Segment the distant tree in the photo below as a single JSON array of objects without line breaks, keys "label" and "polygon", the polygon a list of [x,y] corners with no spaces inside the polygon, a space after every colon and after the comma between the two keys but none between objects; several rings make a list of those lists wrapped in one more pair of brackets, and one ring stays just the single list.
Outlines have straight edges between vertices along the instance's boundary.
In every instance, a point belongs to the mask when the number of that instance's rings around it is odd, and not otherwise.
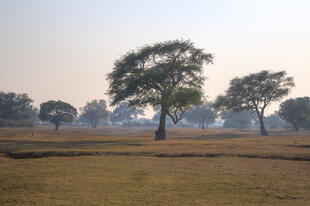
[{"label": "distant tree", "polygon": [[[284,128],[286,123],[285,121],[281,120],[279,116],[276,114],[272,114],[264,118],[264,123],[266,128],[276,129],[277,128]],[[254,124],[259,124],[259,122],[258,122]]]},{"label": "distant tree", "polygon": [[39,109],[37,107],[31,106],[27,112],[26,111],[26,115],[27,115],[29,120],[30,120],[34,123],[38,123],[40,121],[39,116]]},{"label": "distant tree", "polygon": [[279,112],[278,113],[281,118],[291,124],[297,132],[300,128],[306,128],[310,127],[310,97],[306,97],[300,98],[302,97],[294,99],[292,98],[285,101],[281,103]]},{"label": "distant tree", "polygon": [[32,111],[33,107],[31,104],[34,101],[26,94],[17,94],[12,92],[8,93],[0,92],[0,119],[11,120],[18,120],[29,119],[30,115],[30,111]]},{"label": "distant tree", "polygon": [[112,122],[118,122],[126,120],[129,127],[130,123],[130,121],[134,119],[132,118],[137,118],[138,115],[145,115],[144,112],[145,111],[141,109],[137,109],[131,106],[130,105],[128,102],[123,102],[116,108],[114,110],[112,114]]},{"label": "distant tree", "polygon": [[266,107],[273,101],[278,101],[289,93],[290,89],[295,85],[292,77],[287,77],[285,71],[278,72],[264,71],[259,72],[250,74],[241,78],[235,78],[231,80],[230,85],[224,96],[222,95],[218,97],[215,103],[215,108],[226,110],[234,111],[238,112],[239,111],[246,110],[254,112],[257,114],[260,124],[261,135],[267,136],[268,134],[265,128],[263,119]]},{"label": "distant tree", "polygon": [[194,106],[189,110],[184,113],[184,117],[186,120],[187,121],[192,123],[199,124],[201,127],[201,129],[204,129],[209,127],[209,125],[215,122],[217,116],[217,112],[213,109],[210,103],[205,103],[203,104],[198,106]]},{"label": "distant tree", "polygon": [[234,128],[243,129],[247,129],[252,127],[254,120],[255,122],[256,117],[255,115],[250,113],[250,112],[245,111],[242,111],[238,112],[224,112],[221,114],[221,118],[224,120],[223,127],[226,128]]},{"label": "distant tree", "polygon": [[55,125],[55,130],[58,131],[59,126],[63,123],[72,123],[74,119],[77,115],[77,111],[73,106],[68,103],[60,101],[55,101],[51,100],[49,101],[41,104],[40,107],[39,117],[41,121],[47,121]]},{"label": "distant tree", "polygon": [[155,133],[155,140],[164,140],[166,137],[166,118],[167,114],[175,124],[181,119],[184,112],[192,105],[196,105],[201,103],[201,99],[203,95],[202,87],[204,79],[202,75],[204,63],[211,63],[213,59],[213,55],[204,53],[202,49],[196,49],[191,41],[176,40],[174,41],[168,41],[145,46],[136,51],[131,51],[115,62],[113,70],[108,76],[108,80],[110,81],[109,94],[112,99],[112,105],[116,105],[123,101],[128,101],[133,107],[144,107],[148,105],[154,106],[160,106],[161,112],[158,130]]},{"label": "distant tree", "polygon": [[86,106],[80,108],[81,113],[80,118],[86,120],[92,128],[96,128],[98,123],[103,120],[105,120],[107,121],[110,115],[110,113],[107,109],[106,101],[102,99],[98,100],[94,100],[90,102],[87,102]]}]

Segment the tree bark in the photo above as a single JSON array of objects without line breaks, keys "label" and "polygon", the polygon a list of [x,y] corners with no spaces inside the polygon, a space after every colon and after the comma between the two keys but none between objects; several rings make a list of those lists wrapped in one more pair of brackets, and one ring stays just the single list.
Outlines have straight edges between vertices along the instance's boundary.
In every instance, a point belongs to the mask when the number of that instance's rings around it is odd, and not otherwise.
[{"label": "tree bark", "polygon": [[59,122],[56,122],[55,125],[55,131],[58,131],[59,127]]},{"label": "tree bark", "polygon": [[97,122],[98,121],[94,120],[92,122],[92,128],[96,128],[97,126]]},{"label": "tree bark", "polygon": [[296,123],[292,122],[293,128],[294,126],[295,131],[298,131],[299,129],[298,125]]},{"label": "tree bark", "polygon": [[202,125],[201,128],[203,131],[205,128],[205,124],[204,120],[202,120],[201,125]]},{"label": "tree bark", "polygon": [[259,120],[260,124],[260,131],[262,136],[268,136],[268,134],[265,128],[263,118],[261,115],[258,115]]},{"label": "tree bark", "polygon": [[167,113],[165,109],[162,108],[161,110],[160,119],[158,130],[155,133],[155,140],[165,140],[166,138],[166,117]]}]

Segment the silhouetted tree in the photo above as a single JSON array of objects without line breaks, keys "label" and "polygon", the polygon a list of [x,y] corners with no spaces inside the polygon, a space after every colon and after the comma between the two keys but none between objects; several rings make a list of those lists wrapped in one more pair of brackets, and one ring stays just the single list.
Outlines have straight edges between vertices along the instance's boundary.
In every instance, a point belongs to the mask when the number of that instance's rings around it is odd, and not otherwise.
[{"label": "silhouetted tree", "polygon": [[118,122],[126,120],[129,127],[130,123],[130,122],[133,118],[137,118],[138,115],[145,115],[144,112],[145,111],[141,109],[137,109],[131,106],[130,105],[128,102],[123,102],[116,108],[115,108],[112,114],[112,122]]},{"label": "silhouetted tree", "polygon": [[230,81],[230,85],[224,96],[222,95],[218,97],[215,103],[215,107],[219,109],[225,110],[238,111],[246,110],[254,112],[257,114],[260,124],[261,135],[267,136],[268,134],[265,128],[263,119],[266,107],[273,101],[278,101],[289,93],[290,89],[295,85],[292,77],[287,77],[285,71],[278,72],[264,71],[259,72],[250,74],[241,78],[235,78]]},{"label": "silhouetted tree", "polygon": [[216,111],[210,106],[212,105],[208,103],[204,103],[204,104],[196,106],[194,106],[189,110],[184,113],[184,117],[186,120],[187,121],[192,123],[199,124],[201,127],[201,129],[205,129],[205,127],[209,128],[209,125],[215,122],[217,115]]},{"label": "silhouetted tree", "polygon": [[90,102],[87,102],[86,106],[80,108],[81,113],[80,118],[86,120],[92,128],[96,128],[98,123],[103,120],[108,120],[110,113],[107,109],[106,101],[102,99],[98,100],[94,100]]},{"label": "silhouetted tree", "polygon": [[202,86],[204,79],[202,75],[203,69],[202,67],[204,63],[211,63],[213,59],[213,55],[204,53],[202,49],[196,49],[191,41],[176,40],[174,41],[168,41],[145,46],[136,51],[131,51],[115,62],[113,72],[109,74],[107,79],[110,81],[109,94],[112,99],[112,105],[118,104],[122,101],[128,101],[133,107],[144,107],[148,105],[161,107],[161,112],[159,126],[156,132],[155,140],[164,140],[166,137],[166,115],[170,116],[175,124],[181,119],[184,112],[192,105],[196,105],[201,103],[201,99],[203,95]]},{"label": "silhouetted tree", "polygon": [[39,117],[41,121],[47,121],[55,125],[56,132],[61,124],[62,123],[72,123],[74,119],[77,115],[77,111],[73,106],[68,103],[60,101],[55,101],[51,100],[49,101],[41,104],[40,107]]},{"label": "silhouetted tree", "polygon": [[301,98],[302,97],[294,99],[292,98],[285,101],[281,103],[279,112],[278,113],[281,118],[289,123],[293,126],[296,131],[303,127],[306,128],[310,126],[310,99],[309,97],[305,97]]}]

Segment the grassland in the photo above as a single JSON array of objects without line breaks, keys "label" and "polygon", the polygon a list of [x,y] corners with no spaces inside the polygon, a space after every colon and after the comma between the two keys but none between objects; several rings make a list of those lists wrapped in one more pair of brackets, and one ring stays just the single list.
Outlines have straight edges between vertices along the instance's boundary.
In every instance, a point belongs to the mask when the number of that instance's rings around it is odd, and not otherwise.
[{"label": "grassland", "polygon": [[168,140],[157,142],[153,141],[154,129],[148,128],[99,128],[95,129],[81,128],[63,128],[58,132],[54,132],[51,128],[40,127],[32,129],[0,129],[0,205],[237,205],[310,205],[310,131],[294,132],[278,130],[273,130],[268,138],[259,136],[257,131],[220,130],[210,129],[205,130],[195,129],[168,129]]}]

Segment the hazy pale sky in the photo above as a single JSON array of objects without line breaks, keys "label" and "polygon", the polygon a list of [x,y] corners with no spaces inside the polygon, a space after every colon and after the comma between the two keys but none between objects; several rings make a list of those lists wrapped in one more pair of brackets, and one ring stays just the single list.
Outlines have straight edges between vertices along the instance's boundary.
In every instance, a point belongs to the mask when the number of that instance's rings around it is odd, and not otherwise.
[{"label": "hazy pale sky", "polygon": [[[36,105],[49,100],[62,100],[70,103],[78,108],[93,99],[108,98],[104,94],[109,86],[105,80],[106,74],[112,71],[114,61],[129,50],[151,43],[182,38],[195,42],[196,47],[203,48],[207,52],[215,54],[214,65],[205,67],[205,75],[209,78],[204,88],[211,101],[228,87],[229,80],[234,77],[265,69],[277,71],[286,70],[288,74],[295,77],[296,86],[288,97],[309,96],[310,70],[310,1],[306,0],[152,0],[83,0],[0,0],[0,91],[8,92],[27,93],[34,99]],[[277,103],[270,107],[270,111],[277,109]]]}]

